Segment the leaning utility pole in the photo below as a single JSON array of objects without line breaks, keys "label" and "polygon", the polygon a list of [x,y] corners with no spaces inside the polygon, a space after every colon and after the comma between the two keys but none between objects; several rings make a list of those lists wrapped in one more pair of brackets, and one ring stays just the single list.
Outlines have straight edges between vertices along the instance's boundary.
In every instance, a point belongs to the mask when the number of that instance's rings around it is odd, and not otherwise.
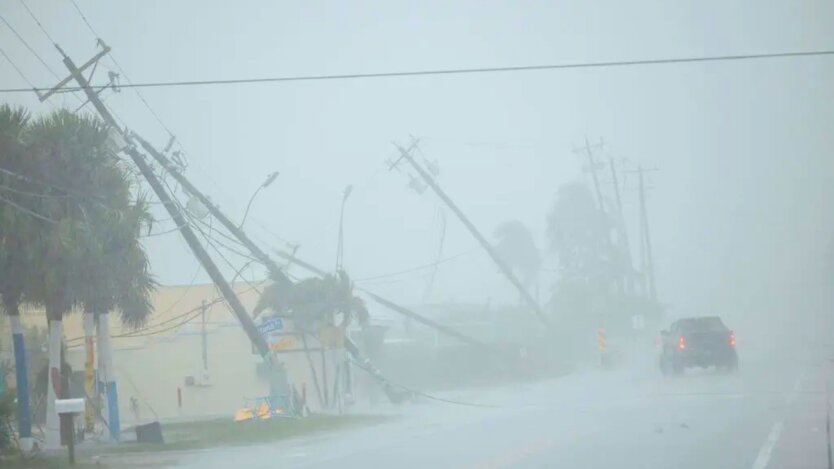
[{"label": "leaning utility pole", "polygon": [[500,271],[505,275],[516,288],[524,300],[539,318],[547,327],[551,327],[551,323],[536,301],[515,275],[512,270],[498,254],[489,242],[478,230],[459,208],[439,186],[428,171],[421,166],[411,155],[410,152],[399,145],[395,144],[401,155],[401,159],[405,159],[431,188],[438,196],[455,214],[481,245],[498,267]]},{"label": "leaning utility pole", "polygon": [[204,194],[195,187],[180,171],[177,165],[173,163],[163,154],[157,150],[147,141],[137,134],[132,135],[141,145],[168,173],[172,175],[184,190],[189,194],[197,198],[200,202],[211,214],[216,219],[234,236],[244,244],[252,253],[267,269],[273,276],[274,281],[292,283],[278,265],[256,244],[252,241],[239,225],[230,219]]},{"label": "leaning utility pole", "polygon": [[[605,210],[604,203],[596,170],[596,162],[594,159],[592,150],[587,138],[586,136],[585,141],[585,147],[581,150],[574,150],[584,152],[587,158],[589,170],[591,174],[599,207],[600,212],[604,214]],[[602,147],[602,142],[600,142],[599,147]]]},{"label": "leaning utility pole", "polygon": [[[174,177],[184,190],[199,200],[220,223],[250,251],[254,257],[264,264],[272,276],[273,281],[292,283],[279,266],[269,255],[250,239],[246,233],[235,223],[228,218],[211,200],[200,191],[170,162],[166,156],[157,150],[148,142],[138,135],[134,135],[146,151],[164,168]],[[365,290],[358,288],[367,294],[372,300],[389,309],[471,345],[479,347],[489,351],[496,351],[492,347],[424,317],[390,301]],[[281,252],[276,252],[277,255],[319,276],[327,275],[327,272],[299,259],[293,254]]]},{"label": "leaning utility pole", "polygon": [[629,293],[633,291],[633,261],[630,249],[630,244],[628,236],[628,231],[625,222],[625,218],[623,212],[618,176],[615,167],[614,159],[610,157],[609,162],[613,183],[619,218],[620,234],[620,240],[621,248],[624,253],[628,271],[626,281],[626,286]]},{"label": "leaning utility pole", "polygon": [[[127,145],[124,150],[130,157],[159,199],[175,223],[186,242],[200,263],[217,287],[239,321],[250,340],[260,355],[269,363],[273,362],[271,353],[265,339],[258,329],[231,287],[198,239],[179,207],[173,200],[144,157],[133,145],[131,135],[124,129],[120,129],[115,119],[74,63],[56,43],[56,47],[63,57],[63,62],[70,72],[72,77],[79,85],[102,118],[126,141]],[[48,93],[40,98],[45,100],[52,93]],[[109,48],[102,52],[96,57],[101,57]],[[70,80],[65,78],[61,86]]]},{"label": "leaning utility pole", "polygon": [[654,272],[651,242],[645,196],[644,171],[641,164],[638,169],[639,185],[639,194],[641,213],[640,217],[642,233],[642,240],[644,244],[644,268],[648,284],[649,296],[653,301],[657,301],[657,297]]}]

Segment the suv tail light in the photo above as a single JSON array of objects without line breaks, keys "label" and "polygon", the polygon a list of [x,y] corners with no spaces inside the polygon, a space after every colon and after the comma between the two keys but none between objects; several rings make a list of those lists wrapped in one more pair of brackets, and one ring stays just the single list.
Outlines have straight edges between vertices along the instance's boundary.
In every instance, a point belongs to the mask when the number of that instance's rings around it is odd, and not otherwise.
[{"label": "suv tail light", "polygon": [[684,350],[686,347],[685,341],[685,337],[680,335],[678,343],[678,348],[682,350]]},{"label": "suv tail light", "polygon": [[731,332],[730,335],[730,346],[733,348],[737,347],[736,346],[736,340],[734,332]]}]

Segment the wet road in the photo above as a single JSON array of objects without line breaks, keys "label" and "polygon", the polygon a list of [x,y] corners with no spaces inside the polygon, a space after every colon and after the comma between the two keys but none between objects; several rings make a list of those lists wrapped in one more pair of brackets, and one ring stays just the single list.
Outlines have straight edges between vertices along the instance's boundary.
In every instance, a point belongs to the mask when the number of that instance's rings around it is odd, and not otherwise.
[{"label": "wet road", "polygon": [[416,468],[454,467],[469,468],[534,467],[595,468],[826,468],[825,390],[832,366],[826,353],[815,351],[796,355],[777,352],[742,355],[740,372],[732,376],[709,371],[692,371],[681,377],[664,378],[648,363],[622,370],[581,372],[548,382],[483,391],[449,393],[444,396],[498,406],[494,408],[461,407],[436,403],[408,406],[402,419],[386,424],[281,443],[193,453],[178,460],[177,467],[195,468],[230,467],[364,468],[379,467]]}]

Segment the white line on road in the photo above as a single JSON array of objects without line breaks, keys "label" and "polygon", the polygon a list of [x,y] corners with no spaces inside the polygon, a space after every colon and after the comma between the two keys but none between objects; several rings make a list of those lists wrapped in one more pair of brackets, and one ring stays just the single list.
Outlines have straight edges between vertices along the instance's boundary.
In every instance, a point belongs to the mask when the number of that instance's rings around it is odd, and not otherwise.
[{"label": "white line on road", "polygon": [[[770,462],[771,454],[777,443],[781,435],[783,425],[783,421],[778,421],[773,426],[766,440],[762,446],[752,467],[754,469],[765,469]],[[797,377],[792,389],[786,399],[786,405],[790,406],[796,398],[798,394],[803,375]]]},{"label": "white line on road", "polygon": [[765,469],[770,461],[771,454],[780,437],[783,425],[781,421],[774,424],[766,441],[760,450],[756,459],[753,465],[753,469]]}]

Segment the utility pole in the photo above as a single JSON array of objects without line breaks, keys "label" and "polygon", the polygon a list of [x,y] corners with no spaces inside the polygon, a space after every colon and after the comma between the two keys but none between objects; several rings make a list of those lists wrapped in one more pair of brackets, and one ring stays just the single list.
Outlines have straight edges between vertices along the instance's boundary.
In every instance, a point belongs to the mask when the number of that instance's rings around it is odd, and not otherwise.
[{"label": "utility pole", "polygon": [[615,167],[614,158],[609,158],[610,169],[612,177],[617,205],[618,210],[621,216],[623,211],[618,178]]},{"label": "utility pole", "polygon": [[644,268],[647,279],[649,296],[653,301],[657,302],[657,297],[654,272],[653,263],[653,259],[649,226],[645,196],[644,171],[641,164],[638,169],[639,185],[639,195],[641,211],[641,221],[642,237],[644,249]]},{"label": "utility pole", "polygon": [[[585,148],[579,151],[584,152],[587,158],[589,170],[592,176],[592,179],[600,211],[604,214],[606,212],[598,178],[596,171],[597,166],[593,156],[593,154],[591,146],[586,136],[585,141]],[[598,147],[602,147],[603,143],[601,140]]]},{"label": "utility pole", "polygon": [[[290,279],[284,274],[282,269],[270,256],[248,237],[248,235],[233,222],[206,196],[195,187],[166,157],[140,136],[134,134],[134,137],[153,158],[175,178],[182,188],[199,200],[220,223],[248,249],[252,252],[253,256],[265,265],[275,281],[291,283]],[[478,341],[411,311],[389,300],[357,287],[357,289],[364,292],[370,296],[372,300],[389,309],[471,345],[495,352],[497,351],[485,343]],[[286,253],[282,251],[275,251],[276,255],[319,276],[326,276],[327,272],[297,258],[294,253]]]},{"label": "utility pole", "polygon": [[[594,157],[592,148],[586,136],[584,148],[574,150],[574,153],[583,153],[587,159],[588,170],[590,171],[597,201],[600,213],[604,216],[606,215],[605,203],[603,198],[597,173],[597,163]],[[611,237],[610,231],[607,225],[603,228],[606,246],[608,250],[608,257],[609,261],[615,256],[615,247]],[[616,284],[618,291],[621,295],[625,291],[626,287],[621,277],[617,277]],[[600,143],[592,147],[594,148],[603,148],[604,142],[600,138]],[[615,185],[617,183],[615,176]]]},{"label": "utility pole", "polygon": [[477,240],[492,259],[504,275],[516,288],[519,292],[522,298],[544,324],[549,328],[553,325],[544,313],[536,301],[523,285],[518,279],[509,267],[493,248],[489,242],[478,230],[462,211],[437,184],[429,172],[425,169],[411,156],[410,152],[399,145],[394,144],[401,154],[401,159],[405,159],[431,188],[437,195],[452,211]]},{"label": "utility pole", "polygon": [[60,47],[55,45],[63,57],[63,62],[70,72],[72,77],[84,91],[90,101],[101,116],[128,144],[124,150],[130,157],[159,199],[175,223],[186,242],[200,263],[217,287],[241,324],[245,332],[261,356],[271,364],[273,360],[268,345],[235,293],[205,249],[202,245],[178,206],[157,177],[143,155],[132,144],[131,137],[126,130],[120,129],[115,119],[74,63],[64,52]]},{"label": "utility pole", "polygon": [[630,244],[623,210],[618,177],[615,167],[614,159],[609,157],[609,162],[613,183],[619,218],[618,224],[620,228],[620,240],[621,248],[624,252],[628,270],[626,280],[626,285],[628,292],[633,291],[633,261],[630,249]]},{"label": "utility pole", "polygon": [[273,276],[274,281],[292,283],[278,265],[272,260],[268,254],[258,247],[238,225],[231,220],[204,194],[193,185],[166,156],[157,150],[148,142],[140,136],[134,134],[133,136],[141,145],[167,172],[173,176],[185,191],[199,200],[207,209],[229,232],[243,243],[259,261],[263,263],[267,269]]}]

